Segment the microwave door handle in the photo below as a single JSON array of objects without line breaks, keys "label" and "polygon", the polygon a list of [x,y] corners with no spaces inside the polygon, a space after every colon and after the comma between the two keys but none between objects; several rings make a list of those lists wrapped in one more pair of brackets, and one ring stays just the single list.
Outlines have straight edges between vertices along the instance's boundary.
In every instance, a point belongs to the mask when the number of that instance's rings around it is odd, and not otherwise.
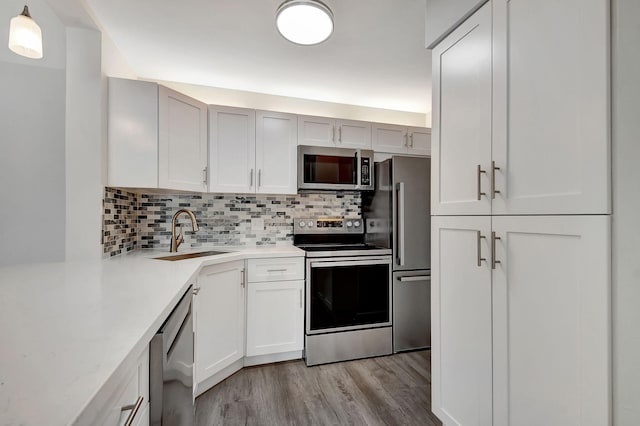
[{"label": "microwave door handle", "polygon": [[396,201],[397,205],[396,210],[396,232],[397,254],[396,262],[400,266],[404,266],[405,262],[404,236],[405,232],[404,214],[405,212],[405,197],[404,182],[399,182],[396,186]]},{"label": "microwave door handle", "polygon": [[359,153],[357,150],[354,155],[354,163],[353,176],[353,180],[356,186],[359,186],[360,182],[359,175],[360,162],[359,161]]}]

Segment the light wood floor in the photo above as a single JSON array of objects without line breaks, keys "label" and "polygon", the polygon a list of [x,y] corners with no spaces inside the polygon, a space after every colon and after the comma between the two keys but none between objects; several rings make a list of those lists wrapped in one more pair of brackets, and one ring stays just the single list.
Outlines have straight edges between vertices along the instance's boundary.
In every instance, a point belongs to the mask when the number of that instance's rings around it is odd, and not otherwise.
[{"label": "light wood floor", "polygon": [[310,367],[306,367],[302,361],[293,361],[243,369],[199,397],[196,402],[196,425],[399,425],[418,425],[422,426],[441,425],[440,421],[432,414],[430,408],[431,392],[430,351],[426,350],[375,358]]}]

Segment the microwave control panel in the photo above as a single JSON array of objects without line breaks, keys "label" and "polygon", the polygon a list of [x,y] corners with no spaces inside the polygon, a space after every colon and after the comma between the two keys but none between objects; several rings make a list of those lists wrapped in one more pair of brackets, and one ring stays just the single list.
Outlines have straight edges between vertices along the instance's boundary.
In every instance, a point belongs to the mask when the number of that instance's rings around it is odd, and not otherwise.
[{"label": "microwave control panel", "polygon": [[367,186],[371,185],[371,172],[370,174],[371,166],[371,159],[367,157],[362,157],[361,160],[361,180],[360,184],[363,186]]}]

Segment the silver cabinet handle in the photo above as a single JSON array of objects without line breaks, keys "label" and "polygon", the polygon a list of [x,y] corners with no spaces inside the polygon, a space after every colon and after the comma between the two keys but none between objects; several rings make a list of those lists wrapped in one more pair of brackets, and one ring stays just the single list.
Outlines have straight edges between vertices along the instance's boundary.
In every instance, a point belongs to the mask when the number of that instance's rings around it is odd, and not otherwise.
[{"label": "silver cabinet handle", "polygon": [[300,289],[299,292],[299,304],[301,310],[303,307],[303,302],[302,289]]},{"label": "silver cabinet handle", "polygon": [[266,271],[270,273],[273,272],[284,272],[288,270],[285,268],[281,268],[283,269],[269,269]]},{"label": "silver cabinet handle", "polygon": [[492,269],[496,269],[496,264],[500,264],[502,262],[498,260],[496,258],[496,240],[500,240],[501,238],[497,236],[495,232],[492,232],[492,241],[491,245],[492,259]]},{"label": "silver cabinet handle", "polygon": [[208,181],[207,170],[208,172],[208,166],[205,166],[204,170],[203,168],[203,183],[206,185]]},{"label": "silver cabinet handle", "polygon": [[405,133],[404,136],[404,146],[407,147],[408,147],[408,133]]},{"label": "silver cabinet handle", "polygon": [[250,187],[253,187],[254,181],[254,171],[253,167],[250,171]]},{"label": "silver cabinet handle", "polygon": [[431,279],[430,275],[419,275],[417,276],[405,276],[397,277],[397,280],[401,282],[408,282],[423,281]]},{"label": "silver cabinet handle", "polygon": [[195,295],[197,295],[199,293],[200,289],[200,287],[194,287],[192,290],[192,294]]},{"label": "silver cabinet handle", "polygon": [[141,406],[143,401],[143,397],[139,396],[135,403],[135,404],[128,405],[121,407],[121,412],[132,410],[131,411],[124,424],[126,426],[131,426]]},{"label": "silver cabinet handle", "polygon": [[500,191],[495,189],[495,171],[497,170],[501,170],[500,167],[496,167],[495,165],[495,161],[492,161],[491,180],[491,198],[494,199],[496,194],[500,193]]},{"label": "silver cabinet handle", "polygon": [[405,261],[404,256],[404,241],[405,223],[404,219],[405,199],[404,182],[399,182],[396,187],[397,197],[396,201],[397,203],[397,211],[396,209],[397,221],[396,239],[397,245],[397,263],[399,266],[403,266]]},{"label": "silver cabinet handle", "polygon": [[411,133],[409,137],[410,143],[409,142],[409,147],[413,148],[414,144],[413,137],[413,133]]},{"label": "silver cabinet handle", "polygon": [[480,267],[482,266],[482,261],[486,261],[486,258],[481,257],[481,240],[487,237],[481,235],[481,231],[477,231],[477,266]]},{"label": "silver cabinet handle", "polygon": [[241,287],[244,288],[245,288],[245,272],[244,270],[240,270],[241,280]]},{"label": "silver cabinet handle", "polygon": [[342,126],[339,126],[339,135],[338,142],[341,143],[342,143]]},{"label": "silver cabinet handle", "polygon": [[258,177],[257,184],[259,188],[261,185],[261,169],[258,169]]},{"label": "silver cabinet handle", "polygon": [[477,165],[477,200],[481,200],[481,196],[486,196],[486,193],[482,192],[481,189],[481,175],[487,172],[481,169],[481,165]]},{"label": "silver cabinet handle", "polygon": [[335,141],[336,139],[335,136],[335,125],[333,125],[332,128],[332,141],[336,142]]}]

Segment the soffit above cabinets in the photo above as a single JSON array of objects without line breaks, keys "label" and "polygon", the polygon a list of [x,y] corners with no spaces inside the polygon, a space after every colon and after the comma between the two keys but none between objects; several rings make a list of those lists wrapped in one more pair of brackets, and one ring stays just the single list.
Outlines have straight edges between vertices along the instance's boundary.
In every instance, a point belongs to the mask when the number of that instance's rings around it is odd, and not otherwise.
[{"label": "soffit above cabinets", "polygon": [[290,43],[280,36],[275,26],[275,12],[282,0],[192,0],[185,2],[165,0],[142,0],[133,2],[126,0],[86,0],[87,5],[99,25],[113,42],[134,72],[142,79],[172,81],[299,98],[427,114],[431,109],[431,58],[424,45],[425,0],[405,0],[401,2],[358,0],[325,0],[335,16],[335,32],[327,41],[315,46],[301,46]]}]

